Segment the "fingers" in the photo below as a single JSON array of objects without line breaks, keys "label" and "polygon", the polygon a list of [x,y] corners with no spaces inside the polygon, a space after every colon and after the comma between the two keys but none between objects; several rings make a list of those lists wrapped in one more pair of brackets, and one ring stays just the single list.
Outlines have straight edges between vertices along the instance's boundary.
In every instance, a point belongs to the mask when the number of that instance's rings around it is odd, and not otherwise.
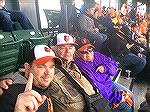
[{"label": "fingers", "polygon": [[7,87],[13,83],[14,82],[10,79],[6,79],[1,81],[0,82],[0,95],[2,95],[4,91],[2,90],[4,89],[8,89],[10,87]]},{"label": "fingers", "polygon": [[96,69],[96,73],[98,70],[99,72],[102,66],[100,66]]},{"label": "fingers", "polygon": [[30,110],[35,110],[33,109],[37,110],[35,104],[32,100],[27,100],[29,101],[25,102],[25,104],[24,104],[27,109]]},{"label": "fingers", "polygon": [[[43,104],[44,101],[45,101],[46,98],[45,98],[47,96],[43,97],[37,92],[36,91],[32,90],[32,83],[33,83],[33,74],[31,73],[29,74],[28,80],[25,88],[25,93],[27,96],[31,96],[35,98],[32,98],[32,101],[34,105],[36,110],[39,107],[39,105]],[[43,98],[44,98],[44,99]],[[43,101],[44,100],[44,101]],[[30,103],[31,103],[31,102]],[[38,103],[37,103],[38,102]]]},{"label": "fingers", "polygon": [[46,96],[44,95],[42,96],[37,92],[33,90],[31,90],[31,91],[26,93],[26,96],[28,96],[28,98],[27,102],[25,106],[30,109],[32,110],[33,109],[37,110],[39,106],[43,104],[46,98]]},{"label": "fingers", "polygon": [[37,92],[33,90],[30,91],[25,94],[32,96],[34,96],[38,102],[42,102],[42,98],[40,94]]},{"label": "fingers", "polygon": [[8,89],[10,87],[7,87],[13,83],[14,82],[10,79],[6,79],[1,81],[0,82],[0,95],[2,95],[4,91],[2,90],[4,89]]},{"label": "fingers", "polygon": [[39,102],[37,101],[36,97],[32,96],[31,95],[29,99],[26,103],[25,106],[30,110],[38,110],[38,107],[43,104],[46,99],[46,96],[44,95],[41,96],[42,100],[43,101]]},{"label": "fingers", "polygon": [[97,68],[96,71],[97,72],[100,70]]},{"label": "fingers", "polygon": [[31,91],[25,91],[24,93],[20,93],[18,96],[17,101],[15,107],[16,110],[20,110],[15,112],[20,112],[26,110],[30,111],[34,111],[38,110],[38,107],[43,104],[46,98],[46,96],[44,95],[42,96],[37,92],[33,90],[29,90]]},{"label": "fingers", "polygon": [[33,75],[34,74],[30,73],[28,79],[25,89],[25,91],[29,91],[32,90],[33,77]]},{"label": "fingers", "polygon": [[39,103],[39,106],[43,104],[47,97],[44,95],[40,96],[42,97],[42,102]]},{"label": "fingers", "polygon": [[4,89],[8,89],[8,85],[10,85],[14,82],[13,81],[9,79],[5,79],[5,80],[0,81],[0,88]]},{"label": "fingers", "polygon": [[0,87],[0,95],[4,94],[3,93],[3,91]]},{"label": "fingers", "polygon": [[30,72],[28,79],[24,92],[18,95],[17,101],[16,104],[15,109],[19,110],[21,110],[17,112],[19,112],[27,109],[29,111],[34,111],[38,110],[38,107],[43,104],[46,98],[46,96],[44,95],[42,96],[37,92],[33,90],[32,89],[33,78],[33,74],[31,73]]},{"label": "fingers", "polygon": [[29,96],[27,101],[25,103],[26,108],[28,108],[30,110],[38,110],[39,104],[35,97],[33,96]]},{"label": "fingers", "polygon": [[26,93],[28,92],[23,92],[25,93],[21,93],[18,95],[15,107],[15,112],[21,112],[21,111],[25,112],[25,110],[28,111],[33,111],[37,110],[39,106],[38,107],[38,103],[35,97],[29,94]]},{"label": "fingers", "polygon": [[13,83],[14,82],[10,79],[7,79],[6,82],[8,85],[12,85]]},{"label": "fingers", "polygon": [[102,73],[104,73],[104,67],[103,66],[99,66],[96,70],[97,73],[98,71]]}]

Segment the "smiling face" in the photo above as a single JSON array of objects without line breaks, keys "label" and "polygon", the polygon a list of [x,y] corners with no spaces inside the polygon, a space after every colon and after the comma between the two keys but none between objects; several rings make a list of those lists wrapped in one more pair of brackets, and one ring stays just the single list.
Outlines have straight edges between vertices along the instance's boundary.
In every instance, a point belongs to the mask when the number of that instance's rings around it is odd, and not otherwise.
[{"label": "smiling face", "polygon": [[66,59],[68,62],[73,61],[75,49],[74,45],[68,44],[64,44],[66,45],[59,45],[55,47],[55,52],[58,57]]},{"label": "smiling face", "polygon": [[92,47],[88,47],[90,48],[87,48],[83,51],[79,51],[79,55],[81,59],[82,58],[84,61],[93,61],[94,57],[94,49]]},{"label": "smiling face", "polygon": [[94,15],[95,11],[95,8],[88,8],[87,11],[88,14],[93,15]]},{"label": "smiling face", "polygon": [[34,77],[33,82],[33,83],[36,87],[44,89],[48,87],[53,79],[54,77],[54,75],[55,65],[53,60],[51,60],[46,63],[42,65],[37,64],[33,62],[30,66],[28,63],[26,63],[24,64],[25,70],[25,75],[28,76],[30,72],[31,73],[32,73]]},{"label": "smiling face", "polygon": [[116,15],[115,10],[113,7],[109,7],[111,8],[108,8],[108,12],[111,17],[114,17]]}]

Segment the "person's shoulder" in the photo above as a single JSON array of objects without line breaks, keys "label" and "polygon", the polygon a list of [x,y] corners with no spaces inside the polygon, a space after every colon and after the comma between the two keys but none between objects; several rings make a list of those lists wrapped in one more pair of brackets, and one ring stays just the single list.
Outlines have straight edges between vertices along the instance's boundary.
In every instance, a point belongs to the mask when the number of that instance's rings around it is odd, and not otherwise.
[{"label": "person's shoulder", "polygon": [[14,84],[10,86],[9,85],[9,89],[5,91],[4,92],[0,97],[0,107],[2,112],[9,112],[14,110],[15,103],[17,98],[18,94],[22,93],[24,91],[25,85],[21,84]]},{"label": "person's shoulder", "polygon": [[25,84],[12,84],[14,85],[10,85],[8,89],[5,91],[4,92],[3,96],[4,95],[8,95],[11,96],[9,95],[13,96],[18,95],[18,94],[23,92],[25,87]]},{"label": "person's shoulder", "polygon": [[14,83],[15,84],[26,84],[27,80],[24,76],[24,72],[18,71],[14,73],[15,74],[10,77],[13,81]]},{"label": "person's shoulder", "polygon": [[0,96],[0,101],[7,102],[13,102],[14,103],[16,101],[18,94],[22,93],[24,91],[25,85],[21,84],[14,84],[10,86],[9,87],[6,91],[5,89],[4,93]]},{"label": "person's shoulder", "polygon": [[87,18],[87,15],[86,15],[82,13],[80,13],[78,17],[79,19],[82,18]]},{"label": "person's shoulder", "polygon": [[64,77],[66,76],[57,68],[55,68],[55,73],[54,82],[57,82],[57,80],[60,80]]},{"label": "person's shoulder", "polygon": [[97,51],[94,52],[95,58],[104,59],[112,60],[112,58],[107,56],[108,55],[105,55]]},{"label": "person's shoulder", "polygon": [[107,57],[105,55],[97,51],[95,51],[94,54],[97,58],[98,56],[101,57]]}]

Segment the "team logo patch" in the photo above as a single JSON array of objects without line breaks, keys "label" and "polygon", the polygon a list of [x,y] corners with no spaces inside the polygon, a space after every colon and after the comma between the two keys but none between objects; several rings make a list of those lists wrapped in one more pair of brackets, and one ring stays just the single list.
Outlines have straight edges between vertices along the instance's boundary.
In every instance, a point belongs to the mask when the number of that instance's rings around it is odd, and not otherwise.
[{"label": "team logo patch", "polygon": [[50,48],[46,47],[44,47],[44,49],[46,52],[50,52],[52,50]]},{"label": "team logo patch", "polygon": [[69,36],[66,36],[65,34],[64,39],[67,43],[69,40]]}]

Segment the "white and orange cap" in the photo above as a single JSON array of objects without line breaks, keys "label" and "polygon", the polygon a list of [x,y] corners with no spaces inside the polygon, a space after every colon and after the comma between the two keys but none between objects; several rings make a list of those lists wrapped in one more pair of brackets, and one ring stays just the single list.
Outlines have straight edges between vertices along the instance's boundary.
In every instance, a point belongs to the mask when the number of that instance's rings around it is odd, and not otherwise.
[{"label": "white and orange cap", "polygon": [[66,33],[59,33],[57,36],[57,41],[56,45],[63,45],[70,44],[77,45],[75,42],[75,38],[74,38],[70,35]]},{"label": "white and orange cap", "polygon": [[33,62],[37,64],[44,64],[48,62],[50,60],[54,60],[55,64],[57,64],[61,65],[61,61],[60,58],[56,57],[54,52],[49,47],[45,45],[38,45],[33,48],[28,52],[27,53],[25,57],[25,61],[29,63]]}]

